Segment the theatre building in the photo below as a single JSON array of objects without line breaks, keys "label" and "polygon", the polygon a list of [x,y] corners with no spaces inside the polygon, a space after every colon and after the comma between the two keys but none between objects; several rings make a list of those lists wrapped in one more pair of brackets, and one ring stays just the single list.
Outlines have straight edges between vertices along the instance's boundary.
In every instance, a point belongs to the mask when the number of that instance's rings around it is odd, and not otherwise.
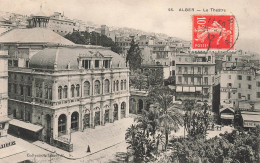
[{"label": "theatre building", "polygon": [[129,70],[123,58],[119,55],[106,48],[91,46],[55,46],[53,47],[48,47],[31,56],[28,67],[19,68],[10,66],[9,71],[8,89],[9,93],[8,110],[9,114],[13,119],[10,123],[10,127],[12,131],[31,139],[39,139],[52,144],[52,142],[60,139],[63,135],[67,135],[76,131],[82,131],[87,128],[95,128],[95,126],[104,125],[129,116]]}]

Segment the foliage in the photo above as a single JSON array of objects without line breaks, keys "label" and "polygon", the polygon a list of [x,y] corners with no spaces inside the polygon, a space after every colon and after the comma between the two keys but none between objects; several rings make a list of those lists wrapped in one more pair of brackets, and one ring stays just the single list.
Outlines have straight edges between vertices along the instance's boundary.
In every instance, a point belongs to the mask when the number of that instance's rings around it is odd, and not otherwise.
[{"label": "foliage", "polygon": [[98,45],[106,47],[111,47],[111,50],[117,53],[122,53],[121,48],[115,44],[116,43],[112,41],[112,39],[104,35],[100,35],[99,33],[95,32],[90,32],[92,33],[86,32],[88,31],[82,32],[74,31],[73,33],[69,34],[68,34],[64,37],[71,41],[77,44],[90,45],[88,44],[94,45]]},{"label": "foliage", "polygon": [[231,133],[226,133],[219,136],[221,137],[216,137],[206,140],[202,138],[198,139],[173,139],[173,145],[174,149],[171,156],[172,161],[183,162],[208,162],[212,163],[219,162],[223,162],[228,160],[233,163],[244,163],[259,162],[259,152],[260,140],[259,136],[260,132],[259,125],[254,131],[250,132],[246,132],[235,130]]},{"label": "foliage", "polygon": [[170,76],[169,78],[164,81],[164,82],[166,86],[169,85],[176,85],[175,76]]},{"label": "foliage", "polygon": [[147,79],[148,78],[141,73],[142,72],[136,71],[134,73],[133,71],[130,77],[130,86],[135,87],[133,88],[141,90],[148,89]]},{"label": "foliage", "polygon": [[184,126],[188,133],[188,135],[194,138],[206,138],[206,136],[207,130],[209,125],[212,120],[209,109],[209,107],[206,102],[202,105],[198,104],[193,100],[185,100],[183,103],[183,108],[185,112],[184,121]]},{"label": "foliage", "polygon": [[127,52],[126,61],[128,63],[129,63],[130,70],[133,71],[134,71],[140,68],[141,67],[142,59],[141,55],[141,51],[138,44],[133,41],[135,40],[132,40],[130,48]]}]

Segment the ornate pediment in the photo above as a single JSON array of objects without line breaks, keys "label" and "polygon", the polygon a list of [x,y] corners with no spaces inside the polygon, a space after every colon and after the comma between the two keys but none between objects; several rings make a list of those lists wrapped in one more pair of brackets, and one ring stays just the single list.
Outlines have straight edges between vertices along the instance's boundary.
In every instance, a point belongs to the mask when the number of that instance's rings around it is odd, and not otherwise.
[{"label": "ornate pediment", "polygon": [[94,53],[93,57],[101,58],[105,57],[98,51],[95,53]]}]

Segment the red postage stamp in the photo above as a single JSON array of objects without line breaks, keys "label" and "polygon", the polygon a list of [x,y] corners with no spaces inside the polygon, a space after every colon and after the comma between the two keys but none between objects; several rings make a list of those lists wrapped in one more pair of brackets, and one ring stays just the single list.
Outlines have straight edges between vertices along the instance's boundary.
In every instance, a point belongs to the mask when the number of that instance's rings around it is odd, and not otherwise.
[{"label": "red postage stamp", "polygon": [[192,48],[195,49],[221,49],[225,50],[234,49],[234,45],[235,39],[234,37],[235,33],[234,29],[235,19],[233,15],[193,15],[192,19],[193,23],[193,31]]}]

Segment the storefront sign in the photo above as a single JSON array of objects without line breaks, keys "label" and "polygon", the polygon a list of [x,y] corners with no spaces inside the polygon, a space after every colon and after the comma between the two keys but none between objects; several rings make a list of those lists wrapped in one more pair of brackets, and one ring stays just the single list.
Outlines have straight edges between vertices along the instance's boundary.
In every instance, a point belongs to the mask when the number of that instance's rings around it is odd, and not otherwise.
[{"label": "storefront sign", "polygon": [[255,126],[260,125],[260,122],[251,122],[245,121],[244,123],[244,127],[257,127]]},{"label": "storefront sign", "polygon": [[7,142],[0,145],[0,149],[14,145],[15,145],[15,141],[10,141],[12,142]]}]

